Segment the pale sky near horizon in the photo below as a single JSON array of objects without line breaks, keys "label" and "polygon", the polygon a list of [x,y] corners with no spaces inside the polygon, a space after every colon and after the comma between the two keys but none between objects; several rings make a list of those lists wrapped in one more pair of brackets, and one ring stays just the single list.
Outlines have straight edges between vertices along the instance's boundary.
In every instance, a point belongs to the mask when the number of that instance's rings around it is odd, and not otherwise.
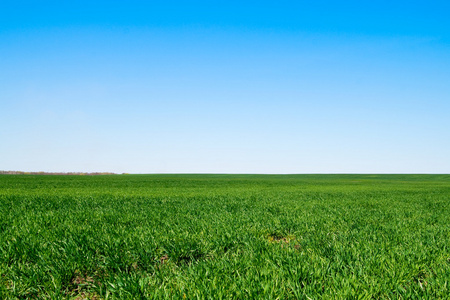
[{"label": "pale sky near horizon", "polygon": [[0,170],[153,173],[450,173],[450,1],[380,1],[365,3],[358,1],[275,1],[188,1],[59,1],[5,1],[0,4]]}]

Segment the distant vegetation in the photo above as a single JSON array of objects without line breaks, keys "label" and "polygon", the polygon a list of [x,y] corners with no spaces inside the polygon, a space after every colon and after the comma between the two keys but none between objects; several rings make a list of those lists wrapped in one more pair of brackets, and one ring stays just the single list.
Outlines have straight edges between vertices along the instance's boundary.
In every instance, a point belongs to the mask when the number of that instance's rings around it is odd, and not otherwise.
[{"label": "distant vegetation", "polygon": [[90,172],[92,173],[86,172],[42,172],[44,171],[34,172],[14,171],[1,171],[0,169],[0,174],[13,175],[113,175],[117,173],[105,172]]},{"label": "distant vegetation", "polygon": [[48,176],[0,175],[0,299],[295,299],[448,299],[450,294],[450,175],[180,175]]}]

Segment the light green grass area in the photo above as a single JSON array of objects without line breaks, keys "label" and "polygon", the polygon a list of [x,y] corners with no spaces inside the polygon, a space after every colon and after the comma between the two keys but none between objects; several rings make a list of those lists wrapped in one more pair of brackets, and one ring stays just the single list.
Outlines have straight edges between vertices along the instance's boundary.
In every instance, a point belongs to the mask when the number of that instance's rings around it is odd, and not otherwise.
[{"label": "light green grass area", "polygon": [[62,176],[0,175],[0,299],[44,298],[59,299],[220,299],[224,298],[243,299],[369,299],[448,299],[450,292],[450,175],[148,175]]}]

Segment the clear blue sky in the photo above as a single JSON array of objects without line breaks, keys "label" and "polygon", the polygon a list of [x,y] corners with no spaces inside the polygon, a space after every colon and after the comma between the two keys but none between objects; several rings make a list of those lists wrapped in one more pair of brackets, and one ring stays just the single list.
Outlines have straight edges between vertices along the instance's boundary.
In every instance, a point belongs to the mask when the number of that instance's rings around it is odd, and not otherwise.
[{"label": "clear blue sky", "polygon": [[63,1],[0,1],[0,169],[32,171],[103,171],[141,173],[191,173],[450,173],[450,1]]}]

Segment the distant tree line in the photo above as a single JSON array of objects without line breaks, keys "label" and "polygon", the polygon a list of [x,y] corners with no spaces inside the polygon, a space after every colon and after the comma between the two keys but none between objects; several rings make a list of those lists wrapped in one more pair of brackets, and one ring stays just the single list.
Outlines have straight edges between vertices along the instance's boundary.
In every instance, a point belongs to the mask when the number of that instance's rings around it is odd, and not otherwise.
[{"label": "distant tree line", "polygon": [[105,172],[42,172],[44,171],[34,172],[14,171],[4,171],[0,170],[0,174],[17,175],[91,175],[89,176],[96,175],[113,175],[117,173]]}]

